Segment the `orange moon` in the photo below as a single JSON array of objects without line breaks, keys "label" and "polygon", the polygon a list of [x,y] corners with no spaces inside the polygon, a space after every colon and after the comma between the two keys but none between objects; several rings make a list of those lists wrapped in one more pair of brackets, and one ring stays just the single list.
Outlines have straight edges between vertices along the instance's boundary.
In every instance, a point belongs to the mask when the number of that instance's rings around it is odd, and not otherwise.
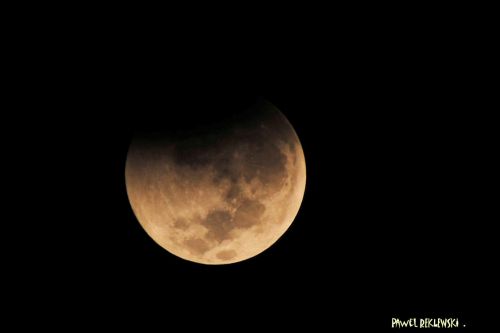
[{"label": "orange moon", "polygon": [[126,187],[129,200],[135,215],[145,231],[157,244],[178,257],[198,263],[214,265],[236,263],[258,255],[276,242],[288,229],[298,213],[304,194],[306,182],[306,166],[302,146],[292,126],[283,114],[273,105],[266,101],[260,101],[243,114],[208,128],[199,128],[183,133],[139,133],[133,138],[128,152],[125,170]]}]

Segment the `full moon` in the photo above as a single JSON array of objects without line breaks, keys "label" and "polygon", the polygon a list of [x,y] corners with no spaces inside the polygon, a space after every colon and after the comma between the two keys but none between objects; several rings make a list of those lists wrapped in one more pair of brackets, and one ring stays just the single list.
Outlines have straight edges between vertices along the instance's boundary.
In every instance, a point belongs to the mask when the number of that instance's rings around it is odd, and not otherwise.
[{"label": "full moon", "polygon": [[235,263],[256,256],[274,244],[288,229],[298,213],[304,194],[306,182],[306,168],[303,150],[298,137],[289,121],[275,106],[266,101],[260,101],[246,111],[216,124],[181,132],[161,132],[137,133],[131,142],[126,161],[125,178],[128,197],[134,213],[142,227],[153,240],[167,251],[181,258],[198,263],[215,265]]}]

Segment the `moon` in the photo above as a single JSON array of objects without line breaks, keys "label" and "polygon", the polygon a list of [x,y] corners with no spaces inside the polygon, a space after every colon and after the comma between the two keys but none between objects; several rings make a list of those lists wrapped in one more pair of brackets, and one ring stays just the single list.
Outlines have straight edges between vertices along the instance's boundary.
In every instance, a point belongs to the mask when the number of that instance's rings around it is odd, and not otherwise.
[{"label": "moon", "polygon": [[180,132],[153,132],[136,134],[132,140],[127,156],[125,170],[126,189],[133,212],[146,233],[159,245],[176,256],[197,263],[212,265],[236,263],[258,255],[276,242],[288,229],[298,213],[304,194],[306,183],[306,167],[303,149],[298,137],[289,121],[274,105],[267,101],[260,101],[246,111],[211,126]]}]

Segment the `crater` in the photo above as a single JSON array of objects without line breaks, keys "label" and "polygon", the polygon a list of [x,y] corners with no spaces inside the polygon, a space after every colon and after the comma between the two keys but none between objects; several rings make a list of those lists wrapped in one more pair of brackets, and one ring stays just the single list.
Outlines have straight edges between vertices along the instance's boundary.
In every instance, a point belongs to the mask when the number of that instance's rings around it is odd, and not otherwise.
[{"label": "crater", "polygon": [[216,255],[217,258],[223,260],[229,260],[233,259],[236,255],[236,251],[232,250],[225,250],[218,252]]},{"label": "crater", "polygon": [[241,228],[249,228],[261,222],[261,218],[264,213],[266,208],[260,201],[256,200],[248,199],[244,199],[241,204],[237,209],[235,213],[234,220],[234,226]]},{"label": "crater", "polygon": [[287,160],[285,155],[275,144],[267,142],[256,142],[250,147],[247,158],[247,164],[243,173],[245,180],[249,183],[253,178],[257,178],[266,186],[273,186],[281,184],[283,179],[286,174],[286,162]]},{"label": "crater", "polygon": [[241,197],[242,193],[242,192],[238,185],[232,185],[229,189],[226,195],[226,199],[230,201],[237,200]]},{"label": "crater", "polygon": [[200,238],[191,238],[193,239],[188,239],[184,241],[184,243],[190,252],[197,255],[201,255],[208,251],[210,247],[209,246],[207,242]]},{"label": "crater", "polygon": [[174,228],[182,230],[187,230],[189,226],[185,218],[179,218],[175,220],[173,225],[174,227]]},{"label": "crater", "polygon": [[231,214],[225,210],[215,210],[210,212],[205,219],[200,223],[208,229],[207,237],[216,241],[221,242],[226,239],[230,239],[229,234],[234,227]]}]

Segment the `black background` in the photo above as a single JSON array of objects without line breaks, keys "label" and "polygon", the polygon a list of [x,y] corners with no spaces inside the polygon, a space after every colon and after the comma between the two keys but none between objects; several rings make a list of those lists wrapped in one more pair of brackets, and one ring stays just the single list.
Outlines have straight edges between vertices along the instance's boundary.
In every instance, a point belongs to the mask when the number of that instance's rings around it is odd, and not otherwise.
[{"label": "black background", "polygon": [[[30,119],[36,140],[31,141],[41,180],[33,241],[37,250],[27,250],[25,265],[35,309],[51,312],[41,320],[69,319],[75,326],[117,328],[139,323],[142,331],[169,329],[175,323],[189,329],[239,331],[242,327],[258,330],[271,326],[293,328],[302,323],[307,330],[349,328],[389,329],[391,317],[457,317],[469,327],[479,327],[489,320],[483,309],[490,294],[492,247],[490,183],[492,123],[485,97],[491,90],[481,55],[488,43],[466,28],[447,23],[430,25],[417,20],[405,26],[405,16],[399,22],[356,21],[325,18],[293,21],[291,25],[255,24],[233,32],[226,24],[194,27],[145,20],[137,25],[112,24],[96,31],[82,28],[54,39],[47,38],[35,48],[42,56],[34,63],[26,61],[36,92],[30,101],[41,110]],[[299,214],[287,233],[271,248],[255,258],[227,266],[205,266],[184,261],[166,252],[145,234],[133,214],[126,195],[124,172],[127,149],[135,130],[157,128],[188,128],[210,122],[245,108],[259,97],[268,99],[288,117],[302,142],[307,164],[307,187]]]}]

